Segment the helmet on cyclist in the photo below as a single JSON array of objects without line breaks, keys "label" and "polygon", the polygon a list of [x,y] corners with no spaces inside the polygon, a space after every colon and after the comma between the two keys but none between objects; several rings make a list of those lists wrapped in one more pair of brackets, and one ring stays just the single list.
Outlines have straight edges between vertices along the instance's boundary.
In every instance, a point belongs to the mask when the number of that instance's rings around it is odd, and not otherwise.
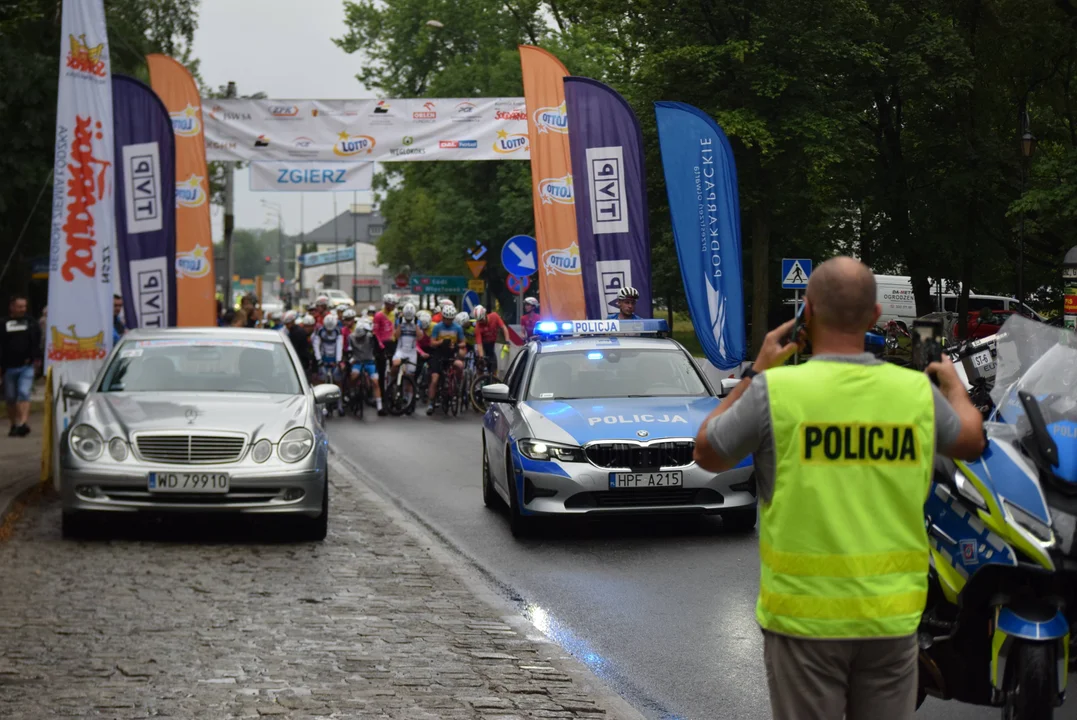
[{"label": "helmet on cyclist", "polygon": [[301,324],[304,326],[313,326],[317,323],[315,319],[311,314],[307,314],[302,317]]},{"label": "helmet on cyclist", "polygon": [[526,297],[523,303],[525,307],[532,307],[539,308],[539,302],[536,298],[532,297]]},{"label": "helmet on cyclist", "polygon": [[398,300],[395,294],[391,293],[388,293],[383,296],[383,305],[397,305]]},{"label": "helmet on cyclist", "polygon": [[355,319],[356,315],[355,311],[349,308],[343,311],[342,315],[342,319],[346,321]]},{"label": "helmet on cyclist", "polygon": [[477,305],[472,309],[472,314],[474,318],[477,322],[484,320],[486,316],[487,312],[485,308],[481,305]]},{"label": "helmet on cyclist", "polygon": [[315,304],[317,306],[328,306],[329,298],[325,295],[321,295],[317,297]]},{"label": "helmet on cyclist", "polygon": [[432,316],[427,310],[423,310],[417,313],[417,321],[420,327],[426,330],[430,325],[432,321]]},{"label": "helmet on cyclist", "polygon": [[453,321],[455,315],[457,311],[454,306],[450,304],[442,306],[441,312],[443,321]]},{"label": "helmet on cyclist", "polygon": [[348,305],[342,303],[336,306],[334,310],[338,315],[342,315],[345,311],[349,309]]},{"label": "helmet on cyclist", "polygon": [[452,300],[448,298],[442,298],[438,303],[443,312],[445,307],[454,307],[454,304]]},{"label": "helmet on cyclist", "polygon": [[330,312],[323,320],[323,325],[325,329],[331,331],[335,330],[337,326],[338,320],[336,315]]},{"label": "helmet on cyclist", "polygon": [[461,311],[455,315],[454,320],[455,323],[459,324],[462,328],[466,328],[469,322],[470,322],[470,318],[467,312]]},{"label": "helmet on cyclist", "polygon": [[618,292],[617,299],[619,300],[630,299],[635,300],[639,298],[639,292],[633,287],[629,286],[625,286]]},{"label": "helmet on cyclist", "polygon": [[284,324],[294,324],[297,320],[297,312],[293,310],[290,310],[284,314],[283,319]]},{"label": "helmet on cyclist", "polygon": [[366,320],[359,320],[352,332],[353,335],[361,339],[373,330],[370,322]]},{"label": "helmet on cyclist", "polygon": [[410,322],[415,319],[416,314],[416,310],[415,305],[411,303],[404,304],[402,311],[402,315],[404,319]]},{"label": "helmet on cyclist", "polygon": [[366,315],[371,318],[377,313],[377,309],[374,305],[370,305],[367,310]]}]

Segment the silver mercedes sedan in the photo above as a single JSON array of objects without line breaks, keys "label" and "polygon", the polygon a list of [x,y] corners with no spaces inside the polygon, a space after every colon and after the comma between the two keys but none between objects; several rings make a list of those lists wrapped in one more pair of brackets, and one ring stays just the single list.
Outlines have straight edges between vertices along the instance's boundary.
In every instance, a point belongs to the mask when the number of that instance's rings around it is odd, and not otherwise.
[{"label": "silver mercedes sedan", "polygon": [[107,513],[172,512],[223,512],[287,516],[301,539],[324,540],[328,518],[328,443],[322,420],[322,405],[337,401],[340,390],[334,385],[309,386],[290,342],[278,331],[234,328],[175,328],[133,331],[124,336],[93,383],[68,383],[62,388],[66,400],[82,402],[60,441],[63,536],[82,536]]}]

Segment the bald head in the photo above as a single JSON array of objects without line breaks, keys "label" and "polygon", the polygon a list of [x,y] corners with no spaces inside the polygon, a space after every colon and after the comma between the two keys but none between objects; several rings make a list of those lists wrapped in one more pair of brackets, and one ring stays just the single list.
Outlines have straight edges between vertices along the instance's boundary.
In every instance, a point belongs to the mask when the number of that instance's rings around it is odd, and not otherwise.
[{"label": "bald head", "polygon": [[814,322],[840,333],[861,333],[869,329],[876,319],[875,309],[877,300],[875,279],[871,269],[852,257],[840,256],[826,261],[814,269],[809,279],[807,290],[807,299],[810,304]]}]

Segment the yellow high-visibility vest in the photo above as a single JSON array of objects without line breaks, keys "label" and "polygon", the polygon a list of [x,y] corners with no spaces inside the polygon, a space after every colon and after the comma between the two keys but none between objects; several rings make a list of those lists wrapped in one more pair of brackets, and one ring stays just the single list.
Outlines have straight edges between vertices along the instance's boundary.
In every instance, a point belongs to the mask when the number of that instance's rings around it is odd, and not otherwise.
[{"label": "yellow high-visibility vest", "polygon": [[762,506],[760,525],[761,578],[756,614],[762,628],[781,634],[814,638],[873,638],[906,636],[915,633],[926,601],[929,549],[923,512],[931,481],[935,437],[933,395],[926,375],[889,364],[869,365],[815,359],[804,365],[775,368],[766,372],[776,463],[775,487],[771,501]]}]

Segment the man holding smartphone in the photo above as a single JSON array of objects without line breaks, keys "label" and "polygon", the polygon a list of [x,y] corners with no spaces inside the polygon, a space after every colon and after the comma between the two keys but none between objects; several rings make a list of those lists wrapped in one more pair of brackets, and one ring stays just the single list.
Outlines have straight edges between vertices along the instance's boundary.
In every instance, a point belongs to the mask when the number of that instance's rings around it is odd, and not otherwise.
[{"label": "man holding smartphone", "polygon": [[[982,420],[947,357],[930,365],[925,374],[883,362],[864,350],[865,333],[876,324],[881,312],[872,271],[854,258],[836,257],[821,264],[810,277],[798,338],[789,338],[795,319],[769,332],[755,362],[736,389],[700,427],[695,443],[695,461],[715,473],[732,467],[753,453],[760,501],[760,591],[755,614],[764,634],[764,655],[773,714],[776,719],[819,720],[834,718],[885,720],[910,717],[915,710],[917,683],[917,628],[926,600],[929,549],[922,509],[929,490],[935,451],[967,460],[978,458],[983,446]],[[801,343],[810,339],[815,354],[806,364],[781,367]],[[938,378],[938,389],[927,376]]]}]

